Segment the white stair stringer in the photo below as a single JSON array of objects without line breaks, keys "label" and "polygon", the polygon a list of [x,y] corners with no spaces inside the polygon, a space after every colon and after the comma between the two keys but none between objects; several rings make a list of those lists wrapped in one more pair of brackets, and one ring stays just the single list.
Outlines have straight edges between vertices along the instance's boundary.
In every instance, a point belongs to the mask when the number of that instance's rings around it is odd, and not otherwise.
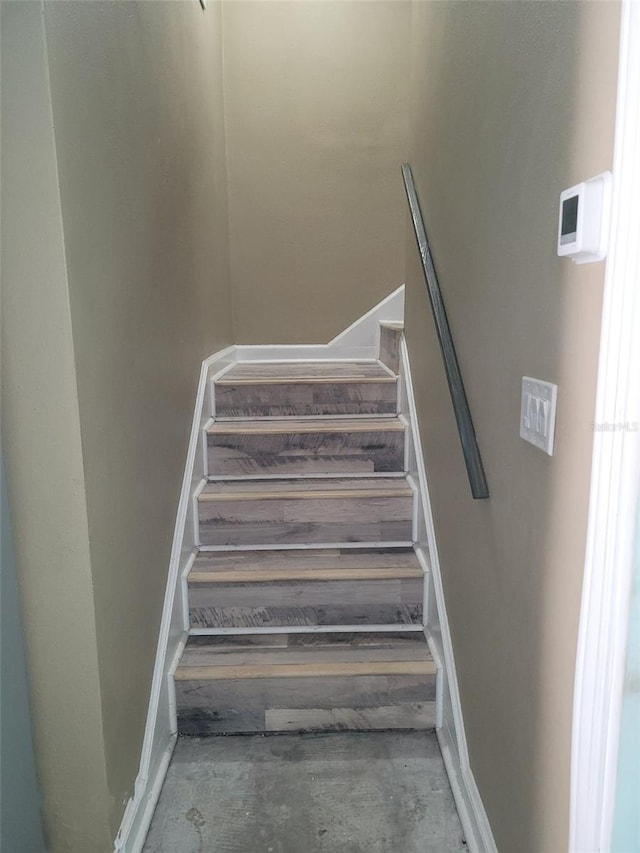
[{"label": "white stair stringer", "polygon": [[435,530],[429,495],[425,464],[420,436],[407,344],[403,335],[400,353],[400,412],[409,424],[408,460],[407,465],[409,476],[416,482],[419,492],[418,502],[419,509],[416,521],[416,552],[425,569],[424,613],[425,631],[434,659],[439,668],[436,732],[470,853],[498,853],[486,812],[470,765],[461,702],[456,674],[455,661],[444,596]]}]

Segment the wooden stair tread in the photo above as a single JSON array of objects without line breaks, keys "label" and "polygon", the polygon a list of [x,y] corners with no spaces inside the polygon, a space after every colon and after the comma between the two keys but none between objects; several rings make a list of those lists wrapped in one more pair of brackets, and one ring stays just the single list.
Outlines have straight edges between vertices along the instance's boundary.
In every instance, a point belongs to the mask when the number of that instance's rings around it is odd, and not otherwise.
[{"label": "wooden stair tread", "polygon": [[211,583],[278,582],[330,581],[335,580],[345,581],[370,580],[388,580],[418,578],[422,578],[423,574],[420,569],[396,568],[355,569],[280,569],[234,572],[230,571],[224,572],[210,573],[191,571],[188,577],[189,583]]},{"label": "wooden stair tread", "polygon": [[368,643],[362,640],[363,635],[345,634],[319,638],[315,635],[276,635],[279,646],[265,642],[249,646],[244,638],[236,638],[236,644],[213,637],[190,638],[176,673],[176,679],[180,681],[269,678],[287,678],[416,675],[435,675],[437,671],[423,633],[416,632],[408,637],[385,634],[371,635]]},{"label": "wooden stair tread", "polygon": [[397,378],[389,373],[383,366],[376,362],[330,362],[276,363],[263,362],[265,363],[238,363],[215,383],[219,386],[249,384],[317,383],[370,382],[386,382],[395,383]]},{"label": "wooden stair tread", "polygon": [[413,551],[408,549],[400,549],[396,552],[360,551],[350,553],[349,549],[333,550],[218,552],[200,552],[188,577],[189,583],[238,583],[251,582],[361,580],[423,578],[423,571]]},{"label": "wooden stair tread", "polygon": [[176,681],[201,681],[273,678],[323,678],[369,676],[436,675],[435,663],[427,661],[366,661],[331,663],[322,662],[287,664],[242,664],[234,666],[180,666],[176,672]]},{"label": "wooden stair tread", "polygon": [[418,644],[414,643],[415,648],[404,649],[391,646],[382,648],[362,647],[351,648],[344,646],[331,649],[331,660],[327,660],[327,648],[306,646],[295,646],[282,649],[265,648],[258,651],[228,651],[211,653],[208,647],[197,646],[191,649],[187,648],[180,666],[189,671],[199,668],[246,667],[298,666],[302,663],[306,666],[344,664],[398,664],[416,662],[428,663],[431,659],[426,657]]},{"label": "wooden stair tread", "polygon": [[305,419],[285,418],[274,419],[270,421],[251,420],[234,422],[230,421],[216,422],[209,427],[207,431],[208,435],[227,435],[244,434],[271,435],[295,433],[329,433],[336,432],[340,433],[363,432],[403,432],[405,428],[404,424],[396,417],[384,417],[366,416],[359,418],[334,418],[328,417],[310,417]]},{"label": "wooden stair tread", "polygon": [[205,486],[199,497],[199,501],[238,500],[300,499],[305,500],[392,497],[413,497],[413,491],[405,478],[391,477],[373,477],[364,479],[350,478],[341,478],[282,480],[255,481],[251,482],[241,480],[211,481]]}]

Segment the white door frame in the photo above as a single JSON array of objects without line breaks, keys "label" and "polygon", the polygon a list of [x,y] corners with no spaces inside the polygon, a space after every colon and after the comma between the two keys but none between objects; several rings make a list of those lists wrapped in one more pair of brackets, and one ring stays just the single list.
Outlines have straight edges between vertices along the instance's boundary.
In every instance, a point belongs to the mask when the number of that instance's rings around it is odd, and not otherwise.
[{"label": "white door frame", "polygon": [[606,266],[588,530],[574,694],[571,783],[570,853],[607,853],[610,849],[613,821],[618,748],[640,467],[640,1],[622,0],[621,29],[613,172],[611,239]]}]

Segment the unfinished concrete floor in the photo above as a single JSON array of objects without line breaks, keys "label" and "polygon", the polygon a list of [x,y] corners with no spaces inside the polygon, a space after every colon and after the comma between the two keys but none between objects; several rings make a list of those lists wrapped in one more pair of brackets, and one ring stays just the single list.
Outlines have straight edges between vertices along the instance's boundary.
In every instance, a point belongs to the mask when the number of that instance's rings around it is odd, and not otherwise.
[{"label": "unfinished concrete floor", "polygon": [[435,734],[428,732],[362,733],[355,732],[314,735],[242,736],[179,740],[150,829],[143,853],[365,853],[456,853],[467,850]]}]

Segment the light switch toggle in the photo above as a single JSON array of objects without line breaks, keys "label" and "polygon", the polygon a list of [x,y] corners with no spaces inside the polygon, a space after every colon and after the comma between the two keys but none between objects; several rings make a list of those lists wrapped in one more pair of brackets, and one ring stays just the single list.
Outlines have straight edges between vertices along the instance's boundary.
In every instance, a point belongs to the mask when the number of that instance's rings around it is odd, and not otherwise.
[{"label": "light switch toggle", "polygon": [[520,426],[520,436],[527,441],[543,450],[549,455],[553,455],[557,391],[557,385],[528,377],[522,377],[522,388]]}]

